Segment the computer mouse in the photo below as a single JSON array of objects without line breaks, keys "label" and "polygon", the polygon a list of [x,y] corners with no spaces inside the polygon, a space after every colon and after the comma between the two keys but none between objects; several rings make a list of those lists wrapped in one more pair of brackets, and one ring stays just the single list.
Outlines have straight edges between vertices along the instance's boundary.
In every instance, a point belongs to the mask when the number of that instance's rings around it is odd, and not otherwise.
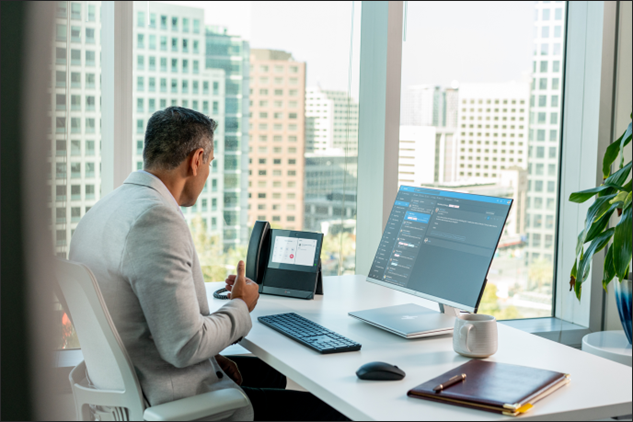
[{"label": "computer mouse", "polygon": [[406,376],[405,372],[396,366],[383,362],[371,362],[362,366],[355,372],[359,379],[367,380],[388,381],[397,380],[401,380]]}]

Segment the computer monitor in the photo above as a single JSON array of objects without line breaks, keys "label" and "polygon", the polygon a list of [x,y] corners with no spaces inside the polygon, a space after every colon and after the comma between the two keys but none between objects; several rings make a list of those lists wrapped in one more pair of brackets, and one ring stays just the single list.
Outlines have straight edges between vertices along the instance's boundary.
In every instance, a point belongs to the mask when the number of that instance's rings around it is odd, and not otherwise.
[{"label": "computer monitor", "polygon": [[446,305],[470,312],[476,312],[485,287],[487,275],[512,204],[512,199],[417,187],[401,186],[399,190],[370,271],[368,281],[418,296]]}]

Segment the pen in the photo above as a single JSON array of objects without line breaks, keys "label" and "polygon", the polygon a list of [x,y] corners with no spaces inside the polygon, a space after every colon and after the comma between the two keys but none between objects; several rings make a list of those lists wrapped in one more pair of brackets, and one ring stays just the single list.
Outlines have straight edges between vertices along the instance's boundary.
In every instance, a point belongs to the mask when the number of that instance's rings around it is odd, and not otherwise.
[{"label": "pen", "polygon": [[457,375],[451,378],[445,382],[434,387],[433,390],[434,392],[438,393],[445,389],[446,389],[453,385],[463,381],[466,379],[466,374],[460,374],[462,375]]}]

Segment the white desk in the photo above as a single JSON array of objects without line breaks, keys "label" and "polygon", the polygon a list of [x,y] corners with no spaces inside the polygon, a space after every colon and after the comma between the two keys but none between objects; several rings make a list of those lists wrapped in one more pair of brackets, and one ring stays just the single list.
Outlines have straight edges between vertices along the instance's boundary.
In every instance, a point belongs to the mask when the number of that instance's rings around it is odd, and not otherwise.
[{"label": "white desk", "polygon": [[[356,420],[489,420],[512,419],[502,415],[410,398],[405,394],[408,390],[467,361],[452,350],[452,336],[407,340],[347,316],[347,312],[412,302],[429,307],[429,301],[366,282],[362,276],[324,277],[324,296],[311,301],[263,295],[252,314],[253,327],[249,335],[239,344],[350,418]],[[633,381],[631,368],[500,324],[499,329],[499,352],[488,359],[496,361],[571,373],[571,383],[551,396],[541,401],[519,419],[562,420],[591,420],[632,414]],[[282,335],[258,322],[258,316],[284,312],[295,312],[362,344],[362,351],[322,355]],[[356,377],[355,372],[361,365],[372,361],[384,361],[398,366],[408,374],[403,380],[391,382],[363,381]],[[213,298],[212,293],[224,283],[209,283],[207,289],[210,307],[214,310],[222,306],[224,302]]]}]

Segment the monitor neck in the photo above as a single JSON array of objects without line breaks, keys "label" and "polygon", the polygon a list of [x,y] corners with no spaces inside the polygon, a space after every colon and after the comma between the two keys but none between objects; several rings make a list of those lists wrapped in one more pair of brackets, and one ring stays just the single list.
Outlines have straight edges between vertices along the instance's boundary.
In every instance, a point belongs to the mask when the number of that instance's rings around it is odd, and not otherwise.
[{"label": "monitor neck", "polygon": [[439,306],[440,313],[446,314],[450,316],[455,316],[455,317],[459,316],[462,311],[457,308],[451,306],[445,305],[440,303]]}]

